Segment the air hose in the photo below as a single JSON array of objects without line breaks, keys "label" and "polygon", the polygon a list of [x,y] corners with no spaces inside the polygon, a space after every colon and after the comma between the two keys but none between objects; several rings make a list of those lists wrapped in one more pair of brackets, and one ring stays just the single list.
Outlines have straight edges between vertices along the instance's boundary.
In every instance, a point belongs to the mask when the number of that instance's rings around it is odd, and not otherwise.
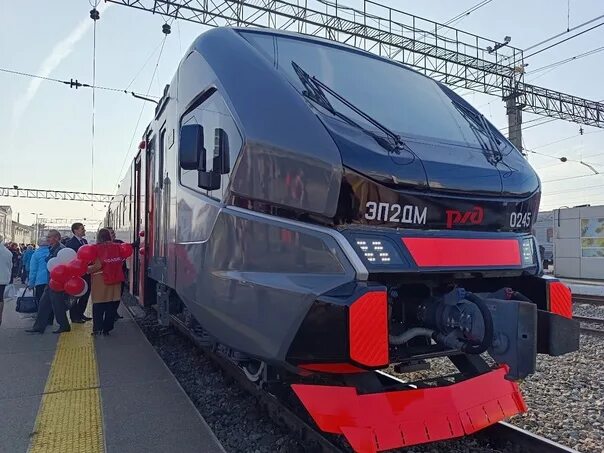
[{"label": "air hose", "polygon": [[392,335],[389,336],[389,340],[390,344],[395,345],[399,345],[404,344],[416,337],[420,336],[431,337],[435,332],[431,329],[419,327],[415,327],[406,331],[401,334],[396,336]]}]

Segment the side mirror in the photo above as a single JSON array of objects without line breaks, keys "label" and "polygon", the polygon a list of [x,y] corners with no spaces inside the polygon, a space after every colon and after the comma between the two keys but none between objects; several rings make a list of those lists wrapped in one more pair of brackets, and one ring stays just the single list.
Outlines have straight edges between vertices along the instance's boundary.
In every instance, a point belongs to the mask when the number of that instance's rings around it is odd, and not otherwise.
[{"label": "side mirror", "polygon": [[199,171],[198,176],[198,186],[205,189],[210,190],[216,190],[220,188],[221,178],[220,173],[213,171],[206,172],[204,171]]},{"label": "side mirror", "polygon": [[185,170],[205,170],[205,154],[203,146],[204,144],[204,135],[202,126],[198,124],[189,124],[181,127],[180,133],[179,156],[180,167]]},{"label": "side mirror", "polygon": [[217,128],[215,131],[215,147],[213,161],[213,170],[221,174],[228,174],[230,171],[230,154],[228,136],[226,132],[222,128]]}]

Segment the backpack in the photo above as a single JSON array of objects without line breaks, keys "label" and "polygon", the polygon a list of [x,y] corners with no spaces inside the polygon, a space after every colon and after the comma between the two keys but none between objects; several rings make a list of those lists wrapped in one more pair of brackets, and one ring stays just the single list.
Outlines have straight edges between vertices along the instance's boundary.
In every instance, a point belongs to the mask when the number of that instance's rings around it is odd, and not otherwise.
[{"label": "backpack", "polygon": [[101,261],[103,278],[105,284],[112,285],[120,283],[124,281],[123,262],[124,260],[121,256],[119,244],[113,243],[105,243],[101,244],[97,244],[98,258]]}]

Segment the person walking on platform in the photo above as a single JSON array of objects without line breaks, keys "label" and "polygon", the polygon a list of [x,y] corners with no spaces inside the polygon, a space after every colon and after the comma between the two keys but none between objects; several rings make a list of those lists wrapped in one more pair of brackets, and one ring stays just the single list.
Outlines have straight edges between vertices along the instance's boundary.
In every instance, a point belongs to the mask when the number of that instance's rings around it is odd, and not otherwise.
[{"label": "person walking on platform", "polygon": [[34,253],[34,246],[28,245],[25,251],[22,256],[22,266],[21,281],[25,284],[29,275],[30,266],[30,262],[32,257]]},{"label": "person walking on platform", "polygon": [[97,233],[97,259],[88,269],[92,281],[91,297],[93,313],[93,335],[101,334],[106,335],[113,329],[121,296],[121,287],[124,277],[122,267],[123,261],[120,250],[120,245],[113,242],[109,231],[104,228]]},{"label": "person walking on platform", "polygon": [[11,243],[10,250],[12,254],[12,271],[10,283],[12,284],[15,278],[19,276],[19,272],[21,264],[21,253],[17,244],[15,243]]},{"label": "person walking on platform", "polygon": [[[70,332],[71,328],[66,314],[67,308],[67,294],[62,291],[56,291],[48,286],[45,290],[38,304],[38,311],[36,321],[31,329],[26,330],[26,332],[43,334],[46,329],[51,311],[52,311],[60,327],[52,333]],[[47,237],[49,248],[49,254],[45,261],[47,262],[58,255],[59,251],[66,247],[61,244],[61,234],[56,230],[49,230]]]},{"label": "person walking on platform", "polygon": [[[70,318],[72,323],[83,323],[92,319],[92,318],[85,316],[85,312],[87,307],[88,301],[90,294],[90,289],[91,283],[89,275],[85,275],[84,278],[88,286],[88,291],[75,302],[70,309]],[[66,242],[66,246],[77,252],[81,246],[88,243],[84,237],[86,233],[85,226],[81,223],[77,222],[71,225],[71,229],[73,234],[72,238]]]},{"label": "person walking on platform", "polygon": [[4,290],[11,280],[12,274],[13,258],[13,254],[3,244],[3,238],[4,237],[0,236],[0,326],[2,323],[2,316],[4,305]]},{"label": "person walking on platform", "polygon": [[[39,303],[48,284],[49,280],[49,273],[47,267],[48,256],[50,252],[46,238],[39,240],[39,248],[35,250],[30,260],[29,268],[28,287],[34,290],[34,294]],[[48,320],[49,325],[53,325],[54,312],[51,310]]]}]

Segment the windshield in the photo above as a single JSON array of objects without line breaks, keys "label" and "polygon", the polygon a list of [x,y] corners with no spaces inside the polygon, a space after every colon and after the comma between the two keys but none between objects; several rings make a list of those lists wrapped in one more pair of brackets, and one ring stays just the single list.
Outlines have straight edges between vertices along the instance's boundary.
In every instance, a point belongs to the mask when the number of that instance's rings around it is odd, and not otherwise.
[{"label": "windshield", "polygon": [[262,52],[275,66],[286,74],[293,85],[302,93],[305,88],[291,63],[299,65],[308,73],[316,77],[358,108],[390,129],[408,137],[426,138],[458,143],[484,149],[487,136],[484,131],[477,129],[475,122],[456,106],[436,82],[409,69],[365,54],[324,43],[291,37],[243,31],[242,35]]}]

